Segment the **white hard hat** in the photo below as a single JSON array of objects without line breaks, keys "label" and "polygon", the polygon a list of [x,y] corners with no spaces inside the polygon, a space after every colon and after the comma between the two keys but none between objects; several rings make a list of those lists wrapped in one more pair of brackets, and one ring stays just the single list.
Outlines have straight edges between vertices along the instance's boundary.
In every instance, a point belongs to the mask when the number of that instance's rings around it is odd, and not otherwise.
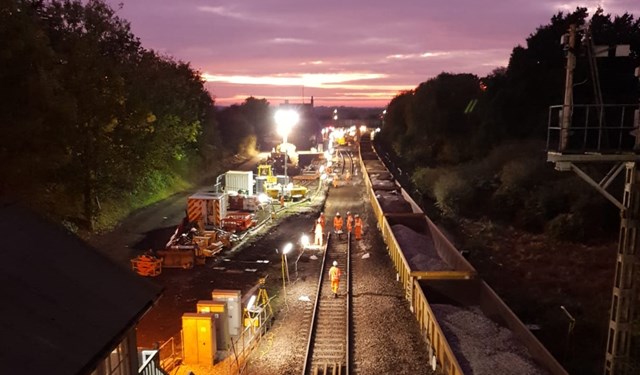
[{"label": "white hard hat", "polygon": [[338,264],[338,262],[337,261],[333,261],[333,266],[337,266]]},{"label": "white hard hat", "polygon": [[338,212],[337,211],[336,216],[340,216],[340,213]]}]

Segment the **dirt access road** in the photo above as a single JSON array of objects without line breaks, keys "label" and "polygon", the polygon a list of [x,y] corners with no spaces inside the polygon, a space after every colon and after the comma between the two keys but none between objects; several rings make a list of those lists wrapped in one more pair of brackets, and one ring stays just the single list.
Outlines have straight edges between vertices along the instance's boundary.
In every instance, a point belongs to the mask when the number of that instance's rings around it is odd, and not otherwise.
[{"label": "dirt access road", "polygon": [[[142,347],[151,347],[155,344],[164,342],[173,337],[178,339],[181,326],[181,315],[186,312],[195,312],[197,300],[211,300],[211,290],[216,289],[240,289],[244,295],[256,285],[259,278],[280,273],[280,255],[274,250],[288,242],[296,243],[303,233],[311,234],[313,223],[324,203],[325,193],[322,189],[318,192],[317,185],[308,187],[313,194],[311,201],[279,212],[275,221],[268,223],[239,250],[232,251],[227,250],[214,259],[209,259],[205,265],[196,266],[192,269],[163,269],[162,274],[149,280],[165,287],[163,295],[138,325],[138,345]],[[90,240],[91,244],[114,261],[126,268],[130,269],[130,259],[149,249],[162,249],[184,216],[187,198],[191,193],[207,187],[202,187],[176,194],[165,200],[135,212],[126,219],[113,231],[96,236]],[[253,170],[260,158],[256,157],[232,168],[234,170]],[[277,286],[281,285],[281,279],[276,280],[276,276],[270,276],[267,281],[267,286],[270,290],[270,295],[277,295]],[[303,262],[299,265],[302,272],[305,266]]]},{"label": "dirt access road", "polygon": [[[197,191],[212,187],[208,185],[204,185],[175,194],[164,200],[138,210],[130,215],[111,231],[92,236],[88,242],[102,253],[123,267],[130,268],[130,260],[149,249],[162,249],[185,214],[187,198]],[[254,170],[260,159],[259,155],[231,167],[235,170],[248,171]]]}]

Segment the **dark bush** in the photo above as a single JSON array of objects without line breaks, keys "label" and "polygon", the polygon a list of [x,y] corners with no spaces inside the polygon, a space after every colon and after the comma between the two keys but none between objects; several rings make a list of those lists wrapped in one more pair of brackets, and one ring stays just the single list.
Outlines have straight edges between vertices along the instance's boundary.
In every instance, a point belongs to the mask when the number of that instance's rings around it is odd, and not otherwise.
[{"label": "dark bush", "polygon": [[443,215],[455,217],[466,214],[464,212],[472,211],[474,202],[474,192],[469,181],[460,174],[456,172],[451,172],[443,175],[435,182],[434,189],[434,193],[437,207],[442,211]]},{"label": "dark bush", "polygon": [[546,229],[546,233],[553,238],[560,240],[575,241],[579,241],[585,239],[585,233],[584,218],[578,214],[569,213],[565,213],[557,216],[549,222]]}]

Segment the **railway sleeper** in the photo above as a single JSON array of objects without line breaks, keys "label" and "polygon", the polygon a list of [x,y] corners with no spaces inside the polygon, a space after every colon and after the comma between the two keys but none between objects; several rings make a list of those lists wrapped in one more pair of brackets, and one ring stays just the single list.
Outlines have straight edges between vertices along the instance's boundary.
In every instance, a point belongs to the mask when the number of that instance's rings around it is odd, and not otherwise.
[{"label": "railway sleeper", "polygon": [[318,375],[339,375],[346,374],[345,367],[343,363],[339,362],[332,363],[326,363],[315,367],[311,374]]}]

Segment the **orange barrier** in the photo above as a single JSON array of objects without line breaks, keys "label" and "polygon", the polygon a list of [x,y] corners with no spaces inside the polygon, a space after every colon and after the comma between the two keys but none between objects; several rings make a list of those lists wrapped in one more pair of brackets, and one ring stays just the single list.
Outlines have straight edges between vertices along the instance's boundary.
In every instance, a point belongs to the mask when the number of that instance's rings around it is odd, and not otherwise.
[{"label": "orange barrier", "polygon": [[161,273],[162,269],[162,259],[157,258],[145,255],[141,255],[131,260],[132,268],[135,272],[142,276],[157,276]]}]

